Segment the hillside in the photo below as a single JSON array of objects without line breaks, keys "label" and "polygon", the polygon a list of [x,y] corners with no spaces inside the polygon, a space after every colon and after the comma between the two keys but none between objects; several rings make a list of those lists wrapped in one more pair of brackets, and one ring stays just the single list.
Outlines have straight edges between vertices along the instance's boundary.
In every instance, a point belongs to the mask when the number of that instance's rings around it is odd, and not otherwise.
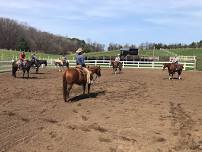
[{"label": "hillside", "polygon": [[77,38],[70,38],[52,34],[47,32],[41,31],[35,28],[11,19],[3,18],[0,17],[0,49],[17,50],[34,51],[36,50],[44,53],[61,54],[68,54],[74,51],[80,47],[81,47],[86,51],[88,52],[93,51],[100,51],[104,49],[104,45],[97,43],[87,43],[83,40],[81,40]]}]

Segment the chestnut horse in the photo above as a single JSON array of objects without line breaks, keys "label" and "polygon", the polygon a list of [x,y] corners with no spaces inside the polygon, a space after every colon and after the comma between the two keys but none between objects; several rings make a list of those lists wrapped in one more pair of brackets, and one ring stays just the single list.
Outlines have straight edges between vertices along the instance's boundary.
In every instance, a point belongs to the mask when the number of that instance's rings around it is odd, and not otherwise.
[{"label": "chestnut horse", "polygon": [[122,68],[122,63],[117,61],[111,61],[111,63],[113,70],[113,72],[115,75],[118,70],[119,70],[119,74],[121,72]]},{"label": "chestnut horse", "polygon": [[181,79],[181,76],[180,76],[182,72],[183,68],[183,65],[182,64],[168,63],[164,63],[163,66],[163,70],[165,70],[166,66],[168,68],[169,78],[170,79],[168,80],[173,79],[173,75],[175,74],[176,71],[178,74],[178,79]]},{"label": "chestnut horse", "polygon": [[[87,81],[87,76],[85,72],[80,68],[69,68],[64,72],[63,77],[63,93],[64,101],[67,102],[67,100],[69,97],[70,90],[72,89],[73,84],[82,85],[83,87],[83,94],[85,94],[85,92]],[[94,74],[99,77],[101,76],[101,71],[100,66],[97,66],[93,67],[88,67],[88,70],[91,71],[91,79],[92,81],[93,77]],[[90,91],[90,88],[91,84],[88,84],[88,95]]]}]

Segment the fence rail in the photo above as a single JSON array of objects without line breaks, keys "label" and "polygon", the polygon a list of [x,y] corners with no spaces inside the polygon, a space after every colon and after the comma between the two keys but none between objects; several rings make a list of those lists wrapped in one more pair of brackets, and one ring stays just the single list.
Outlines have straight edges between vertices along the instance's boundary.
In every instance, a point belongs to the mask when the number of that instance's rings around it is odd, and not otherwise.
[{"label": "fence rail", "polygon": [[[170,63],[168,62],[163,62],[145,61],[121,61],[123,65],[123,68],[131,68],[148,69],[162,69],[163,64],[166,63]],[[87,65],[99,65],[104,68],[110,68],[111,66],[111,60],[87,60],[85,61]],[[11,65],[13,61],[0,61],[0,72],[9,71],[11,71]],[[196,63],[194,62],[181,62],[179,63],[184,65],[184,70],[195,70],[196,68]],[[48,66],[50,67],[54,67],[54,60],[52,59],[50,60],[48,60]],[[75,60],[68,60],[69,62],[70,67],[75,67],[76,63],[75,64]]]},{"label": "fence rail", "polygon": [[[123,68],[140,68],[144,69],[142,68],[149,69],[147,68],[158,69],[162,69],[163,64],[166,63],[170,63],[168,62],[163,62],[157,61],[159,62],[149,61],[121,61],[123,65]],[[99,65],[104,68],[110,68],[111,66],[111,60],[87,60],[85,61],[87,65]],[[195,62],[181,62],[179,63],[184,65],[184,70],[195,70],[196,66]],[[70,67],[75,67],[76,63],[75,64],[75,60],[68,60]],[[48,60],[48,65],[50,66],[54,66],[54,60]]]}]

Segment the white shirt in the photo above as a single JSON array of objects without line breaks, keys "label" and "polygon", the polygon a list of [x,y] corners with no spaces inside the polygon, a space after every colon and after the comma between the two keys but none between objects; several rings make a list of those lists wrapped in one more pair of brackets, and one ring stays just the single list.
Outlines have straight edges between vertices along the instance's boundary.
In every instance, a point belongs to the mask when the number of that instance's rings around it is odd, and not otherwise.
[{"label": "white shirt", "polygon": [[172,63],[175,63],[179,61],[179,59],[180,58],[176,57],[172,59]]},{"label": "white shirt", "polygon": [[120,62],[118,61],[120,61],[120,57],[116,57],[115,60],[116,61]]}]

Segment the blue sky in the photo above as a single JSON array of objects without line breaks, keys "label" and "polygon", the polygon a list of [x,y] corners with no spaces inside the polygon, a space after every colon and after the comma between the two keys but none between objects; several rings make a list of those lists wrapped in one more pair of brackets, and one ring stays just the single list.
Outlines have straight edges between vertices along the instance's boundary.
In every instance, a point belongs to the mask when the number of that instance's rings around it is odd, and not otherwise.
[{"label": "blue sky", "polygon": [[24,22],[40,30],[70,37],[76,37],[81,39],[95,41],[101,43],[107,44],[111,42],[113,43],[128,44],[138,44],[146,42],[178,43],[190,43],[193,41],[197,41],[202,40],[202,0],[126,0],[53,0],[0,0],[0,16],[14,19],[20,22]]}]

